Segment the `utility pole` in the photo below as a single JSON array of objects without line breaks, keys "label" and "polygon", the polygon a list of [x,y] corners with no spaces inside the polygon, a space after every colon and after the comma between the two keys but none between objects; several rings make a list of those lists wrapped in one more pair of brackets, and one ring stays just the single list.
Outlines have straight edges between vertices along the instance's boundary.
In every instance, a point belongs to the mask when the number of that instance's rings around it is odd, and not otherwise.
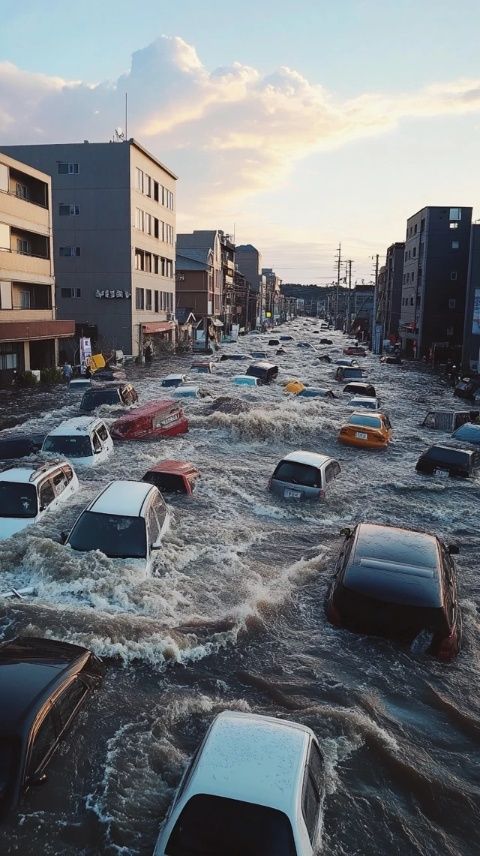
[{"label": "utility pole", "polygon": [[346,322],[347,334],[349,331],[351,315],[351,293],[352,271],[352,264],[353,260],[350,259],[346,261],[348,268],[348,291],[347,314],[347,324]]},{"label": "utility pole", "polygon": [[377,353],[376,346],[376,325],[377,303],[378,276],[379,266],[379,254],[376,254],[375,259],[375,276],[374,295],[373,310],[372,325],[372,329],[371,348],[373,353]]},{"label": "utility pole", "polygon": [[336,256],[337,268],[336,296],[335,305],[335,320],[334,329],[337,329],[338,325],[338,319],[339,297],[340,278],[341,266],[341,243],[339,243],[337,253],[339,254]]}]

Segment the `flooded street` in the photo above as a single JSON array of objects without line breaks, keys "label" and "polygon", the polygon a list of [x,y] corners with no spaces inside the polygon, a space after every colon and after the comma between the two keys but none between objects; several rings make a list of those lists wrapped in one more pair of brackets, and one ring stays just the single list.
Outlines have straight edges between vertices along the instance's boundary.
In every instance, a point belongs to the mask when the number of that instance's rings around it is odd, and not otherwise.
[{"label": "flooded street", "polygon": [[[46,785],[32,789],[20,804],[16,823],[0,826],[0,853],[27,855],[152,854],[159,827],[187,761],[216,713],[227,708],[290,718],[312,727],[318,738],[327,763],[327,794],[320,852],[329,856],[478,856],[480,848],[479,552],[480,479],[457,480],[417,475],[414,465],[422,449],[449,436],[420,427],[428,409],[463,407],[443,381],[419,367],[382,365],[374,355],[361,360],[393,425],[394,440],[386,452],[377,453],[340,446],[336,440],[340,422],[351,412],[332,366],[317,359],[322,352],[339,358],[347,337],[330,332],[334,346],[319,346],[316,323],[299,319],[281,330],[316,346],[317,352],[286,343],[286,355],[274,358],[281,372],[275,385],[242,391],[231,383],[232,375],[244,372],[249,363],[221,362],[214,375],[190,375],[211,397],[185,401],[190,433],[150,443],[116,442],[114,458],[79,475],[81,489],[72,502],[37,525],[0,543],[0,587],[34,586],[37,596],[1,606],[0,633],[9,639],[16,633],[47,635],[84,645],[107,660],[105,683],[82,712],[51,763]],[[340,542],[340,528],[364,520],[424,528],[461,545],[457,561],[464,636],[460,656],[448,665],[382,640],[358,636],[331,627],[324,614],[324,602]],[[151,576],[142,576],[125,561],[111,560],[99,553],[75,553],[58,542],[88,502],[112,479],[140,479],[152,463],[165,457],[192,461],[202,473],[193,497],[166,497],[173,519]],[[339,461],[343,471],[321,503],[287,504],[266,491],[268,480],[281,456],[297,448],[329,454]],[[29,404],[27,392],[2,400],[2,427],[23,421],[22,432],[45,432],[78,412],[79,397],[60,388]],[[191,355],[126,369],[143,402],[171,397],[159,380],[170,371],[190,371]],[[334,390],[339,399],[303,399],[283,394],[283,382],[293,377]],[[267,349],[268,336],[250,335],[221,352]],[[99,412],[109,421],[116,412],[107,406]],[[237,399],[218,409],[219,396]]]}]

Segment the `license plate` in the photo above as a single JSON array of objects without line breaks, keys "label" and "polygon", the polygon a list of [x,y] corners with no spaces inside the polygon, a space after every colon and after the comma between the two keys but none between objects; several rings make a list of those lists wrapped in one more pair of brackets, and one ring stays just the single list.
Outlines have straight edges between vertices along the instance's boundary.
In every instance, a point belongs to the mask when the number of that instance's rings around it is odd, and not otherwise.
[{"label": "license plate", "polygon": [[285,489],[284,493],[284,497],[287,498],[300,499],[302,495],[301,492],[293,490],[287,489]]},{"label": "license plate", "polygon": [[367,433],[361,432],[356,432],[355,436],[359,439],[366,440],[368,436]]}]

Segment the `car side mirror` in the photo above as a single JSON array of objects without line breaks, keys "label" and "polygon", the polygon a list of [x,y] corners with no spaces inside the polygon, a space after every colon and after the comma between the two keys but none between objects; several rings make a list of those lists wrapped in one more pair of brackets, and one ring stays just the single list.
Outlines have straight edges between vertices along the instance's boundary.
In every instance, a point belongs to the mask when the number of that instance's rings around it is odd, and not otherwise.
[{"label": "car side mirror", "polygon": [[450,544],[447,546],[447,550],[450,555],[455,555],[460,553],[458,545],[454,544]]},{"label": "car side mirror", "polygon": [[64,545],[66,543],[67,539],[67,533],[63,532],[61,532],[60,537],[60,543]]},{"label": "car side mirror", "polygon": [[348,527],[345,527],[340,530],[340,534],[345,536],[346,538],[350,538],[352,534],[352,530]]}]

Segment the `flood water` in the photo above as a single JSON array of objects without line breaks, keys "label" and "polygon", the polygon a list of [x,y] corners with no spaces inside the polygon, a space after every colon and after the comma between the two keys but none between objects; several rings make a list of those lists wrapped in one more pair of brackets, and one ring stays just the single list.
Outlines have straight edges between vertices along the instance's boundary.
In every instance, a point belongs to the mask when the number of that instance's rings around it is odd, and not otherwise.
[{"label": "flood water", "polygon": [[[148,443],[117,443],[113,459],[80,475],[81,491],[60,513],[0,544],[0,590],[33,584],[37,596],[1,606],[0,633],[6,639],[17,633],[47,635],[85,645],[107,660],[106,678],[50,764],[47,784],[32,789],[21,802],[16,822],[0,827],[0,854],[42,854],[151,854],[162,821],[184,767],[216,713],[227,708],[284,717],[304,723],[315,731],[326,758],[327,795],[319,853],[335,856],[476,856],[480,853],[479,522],[480,481],[421,476],[414,471],[418,455],[428,444],[448,437],[419,426],[428,409],[462,406],[442,380],[415,366],[382,366],[374,355],[362,360],[392,421],[395,439],[387,451],[378,453],[338,446],[338,426],[351,409],[334,378],[334,366],[319,361],[316,352],[288,343],[286,356],[276,357],[280,370],[277,384],[239,393],[230,380],[249,363],[220,362],[216,374],[195,379],[213,397],[185,402],[191,430],[184,436]],[[464,630],[463,649],[455,662],[446,665],[383,640],[357,636],[329,626],[324,613],[324,600],[340,543],[339,529],[363,520],[425,528],[461,545],[457,563]],[[112,478],[141,478],[151,463],[164,457],[190,460],[201,469],[195,495],[167,500],[174,517],[150,578],[101,554],[75,554],[58,541],[92,497]],[[343,469],[324,502],[296,505],[274,498],[265,488],[275,465],[284,454],[298,448],[330,454],[338,459]],[[62,388],[29,405],[27,393],[2,404],[3,419],[25,420],[22,431],[43,432],[77,413],[79,399]],[[143,401],[168,396],[159,379],[169,371],[188,371],[192,359],[186,355],[127,370]],[[335,346],[319,346],[315,322],[298,320],[281,329],[339,358],[346,339],[339,333],[328,333]],[[336,390],[339,400],[286,397],[281,383],[292,376]],[[251,335],[222,351],[264,350],[268,337]],[[241,413],[212,409],[218,396],[231,396],[246,405]],[[109,420],[115,415],[106,407],[101,413]]]}]

